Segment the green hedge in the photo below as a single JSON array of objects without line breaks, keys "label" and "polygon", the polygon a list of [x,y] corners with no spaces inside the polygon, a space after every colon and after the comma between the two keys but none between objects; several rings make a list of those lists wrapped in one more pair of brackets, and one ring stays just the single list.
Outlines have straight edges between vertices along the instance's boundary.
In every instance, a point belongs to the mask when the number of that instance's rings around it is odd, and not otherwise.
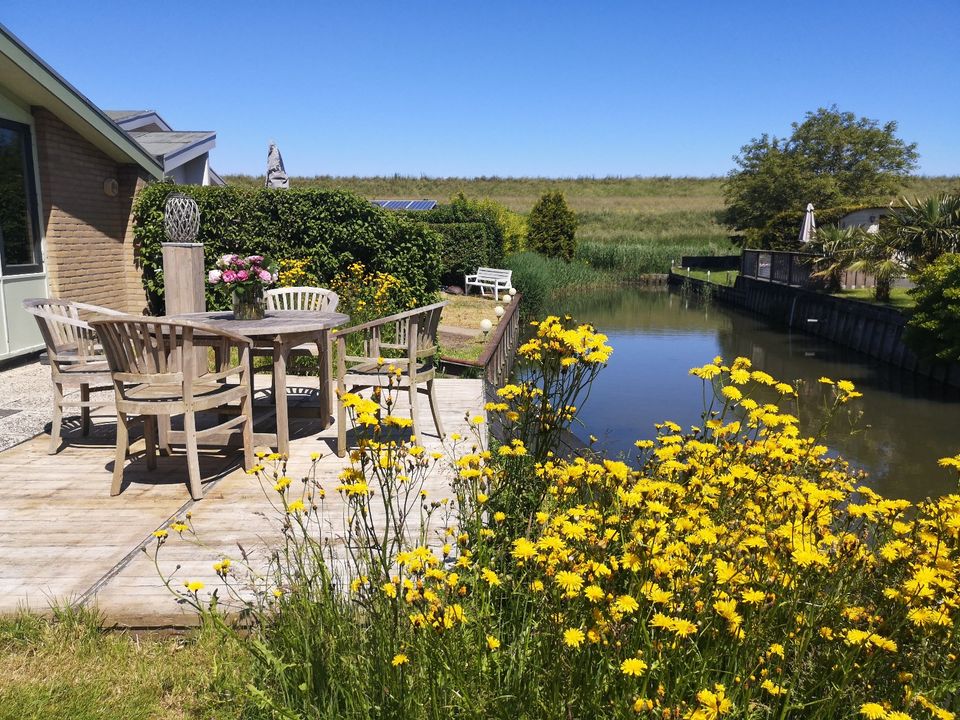
[{"label": "green hedge", "polygon": [[[161,244],[164,240],[163,207],[168,194],[175,191],[189,195],[197,201],[201,217],[198,239],[204,246],[206,265],[209,269],[220,255],[227,253],[266,254],[275,260],[292,259],[308,260],[310,273],[326,284],[352,263],[359,261],[371,272],[387,272],[408,283],[418,302],[427,302],[439,288],[442,237],[428,226],[375,206],[360,196],[348,192],[307,189],[274,190],[233,187],[177,186],[161,182],[147,187],[137,195],[134,210],[134,231],[145,283],[154,311],[162,312],[163,282]],[[221,306],[226,298],[208,293],[209,307]]]},{"label": "green hedge", "polygon": [[[411,219],[426,223],[436,230],[443,232],[440,226],[447,225],[481,224],[485,227],[486,245],[486,256],[481,260],[478,248],[480,242],[475,230],[470,231],[472,239],[471,261],[477,261],[468,272],[474,272],[479,265],[501,267],[504,257],[505,235],[495,209],[477,204],[467,200],[461,193],[448,205],[441,205],[431,210],[406,213]],[[462,276],[461,265],[445,263],[440,275],[454,283],[458,275]],[[450,259],[459,262],[461,257],[459,254],[451,254]],[[451,231],[448,235],[466,231]]]},{"label": "green hedge", "polygon": [[443,236],[441,280],[446,284],[461,284],[465,274],[476,272],[478,267],[490,265],[490,243],[487,226],[481,222],[465,223],[430,224],[431,227]]}]

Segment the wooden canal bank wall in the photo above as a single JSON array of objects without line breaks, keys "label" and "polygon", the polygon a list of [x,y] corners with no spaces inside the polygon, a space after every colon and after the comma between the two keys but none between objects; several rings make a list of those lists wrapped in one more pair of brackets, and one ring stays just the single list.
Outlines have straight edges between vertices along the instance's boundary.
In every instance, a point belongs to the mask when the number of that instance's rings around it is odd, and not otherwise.
[{"label": "wooden canal bank wall", "polygon": [[688,283],[696,292],[707,293],[715,300],[747,310],[794,330],[825,339],[916,374],[928,377],[953,387],[960,387],[960,364],[920,359],[905,343],[903,338],[907,317],[895,309],[739,276],[734,286],[724,286],[681,275],[670,274],[669,284],[679,286]]}]

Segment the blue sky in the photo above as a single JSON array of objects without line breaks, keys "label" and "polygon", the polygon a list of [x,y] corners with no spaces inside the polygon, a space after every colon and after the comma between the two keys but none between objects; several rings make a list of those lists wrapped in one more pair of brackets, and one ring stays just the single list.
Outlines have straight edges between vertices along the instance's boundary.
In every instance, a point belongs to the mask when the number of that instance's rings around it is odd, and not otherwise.
[{"label": "blue sky", "polygon": [[723,175],[740,146],[764,132],[783,135],[808,111],[833,104],[869,118],[898,121],[900,137],[918,143],[922,174],[960,174],[960,97],[956,80],[960,66],[960,2],[953,0],[898,2],[747,0],[671,2],[449,2],[209,2],[101,3],[4,0],[0,21],[93,101],[105,109],[156,109],[176,129],[218,131],[214,165],[220,173],[263,173],[268,141],[277,140],[290,174],[477,176]]}]

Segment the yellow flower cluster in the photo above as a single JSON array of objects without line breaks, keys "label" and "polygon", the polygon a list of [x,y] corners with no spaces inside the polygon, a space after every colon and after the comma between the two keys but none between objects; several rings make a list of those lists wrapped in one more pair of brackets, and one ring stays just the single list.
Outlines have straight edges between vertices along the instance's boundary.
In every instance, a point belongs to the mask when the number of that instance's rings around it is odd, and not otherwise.
[{"label": "yellow flower cluster", "polygon": [[[639,704],[657,712],[672,707],[673,717],[711,718],[760,703],[769,707],[845,685],[849,694],[873,701],[879,694],[884,719],[928,701],[936,718],[953,716],[920,692],[939,687],[939,663],[956,656],[960,617],[960,494],[921,503],[885,499],[860,482],[857,474],[813,439],[802,437],[796,416],[756,397],[794,398],[794,388],[750,367],[750,361],[740,357],[728,366],[720,358],[690,373],[716,386],[724,408],[685,435],[675,423],[660,424],[656,441],[641,444],[638,467],[614,460],[548,460],[537,471],[549,480],[549,507],[538,514],[536,531],[509,541],[511,590],[536,594],[563,645],[573,651],[595,645],[628,676],[651,674],[665,692]],[[691,677],[691,661],[698,667],[727,668],[738,675],[736,685],[687,687],[680,678]],[[850,381],[829,381],[839,405],[860,396]],[[507,385],[500,396],[513,402],[530,394],[524,386]],[[857,679],[868,665],[885,681],[868,687]],[[960,458],[947,458],[941,465],[960,469]],[[554,322],[548,322],[543,336],[554,340]],[[797,671],[816,666],[814,675]]]},{"label": "yellow flower cluster", "polygon": [[589,324],[573,326],[569,317],[549,316],[542,321],[533,323],[536,328],[535,335],[517,349],[520,356],[537,362],[547,356],[553,357],[564,368],[580,363],[595,364],[606,364],[612,352],[612,348],[606,344],[607,336],[598,332]]},{"label": "yellow flower cluster", "polygon": [[298,259],[281,259],[279,262],[278,285],[282,287],[294,287],[311,284],[312,277],[308,271],[310,261]]}]

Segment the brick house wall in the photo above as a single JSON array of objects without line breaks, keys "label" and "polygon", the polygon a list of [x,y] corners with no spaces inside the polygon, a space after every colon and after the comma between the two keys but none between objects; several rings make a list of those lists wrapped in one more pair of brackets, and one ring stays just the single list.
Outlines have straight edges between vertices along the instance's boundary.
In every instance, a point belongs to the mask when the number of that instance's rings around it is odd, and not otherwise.
[{"label": "brick house wall", "polygon": [[[136,265],[131,212],[134,195],[146,182],[146,176],[138,166],[115,162],[44,108],[33,108],[43,220],[45,229],[46,261],[51,296],[105,306],[137,314],[144,312],[147,303],[139,269]],[[116,197],[106,195],[103,182],[110,178],[118,180],[119,191]]]}]

